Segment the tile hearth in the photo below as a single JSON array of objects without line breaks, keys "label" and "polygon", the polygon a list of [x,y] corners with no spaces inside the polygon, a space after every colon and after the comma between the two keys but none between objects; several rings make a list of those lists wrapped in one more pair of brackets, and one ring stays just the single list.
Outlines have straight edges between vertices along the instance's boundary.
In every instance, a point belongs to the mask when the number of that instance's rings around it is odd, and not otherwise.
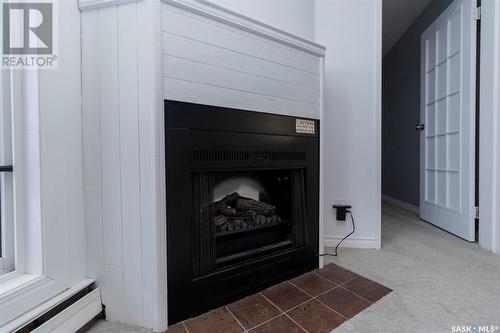
[{"label": "tile hearth", "polygon": [[232,333],[248,332],[252,333],[329,332],[365,309],[389,293],[391,289],[374,282],[334,264],[329,264],[322,269],[307,273],[291,280],[282,283],[218,309],[169,327],[168,333],[213,333],[217,332]]}]

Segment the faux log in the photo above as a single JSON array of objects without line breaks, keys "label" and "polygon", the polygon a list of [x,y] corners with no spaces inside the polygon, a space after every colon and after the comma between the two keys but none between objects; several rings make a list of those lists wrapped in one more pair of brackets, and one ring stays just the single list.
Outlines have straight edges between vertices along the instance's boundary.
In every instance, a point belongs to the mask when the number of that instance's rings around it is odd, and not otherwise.
[{"label": "faux log", "polygon": [[223,215],[216,215],[214,218],[215,225],[217,226],[221,226],[228,222],[229,220],[228,218]]},{"label": "faux log", "polygon": [[225,197],[218,201],[214,202],[214,209],[216,213],[222,213],[225,211],[234,207],[236,200],[241,196],[236,192],[233,193],[225,196]]},{"label": "faux log", "polygon": [[282,221],[278,215],[266,216],[259,214],[253,219],[244,219],[236,217],[227,217],[223,215],[216,215],[214,219],[216,227],[216,232],[220,232],[235,231],[243,229],[251,229],[262,226],[270,224],[278,223]]},{"label": "faux log", "polygon": [[256,214],[260,214],[268,216],[275,215],[276,207],[267,203],[244,197],[241,196],[236,192],[228,195],[218,201],[214,202],[214,209],[216,214],[222,214],[226,216],[241,216],[247,218],[250,214],[252,217]]},{"label": "faux log", "polygon": [[276,210],[276,207],[267,203],[243,197],[236,198],[236,203],[235,208],[239,211],[252,211],[256,213],[256,214],[260,214],[268,216],[273,216]]}]

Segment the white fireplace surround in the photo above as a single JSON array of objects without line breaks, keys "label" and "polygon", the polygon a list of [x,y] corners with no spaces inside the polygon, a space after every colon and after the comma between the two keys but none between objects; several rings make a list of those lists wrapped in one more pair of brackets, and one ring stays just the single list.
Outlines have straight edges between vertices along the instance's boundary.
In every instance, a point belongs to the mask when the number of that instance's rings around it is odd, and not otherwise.
[{"label": "white fireplace surround", "polygon": [[[165,207],[165,170],[163,100],[167,99],[318,119],[323,119],[324,47],[202,0],[108,0],[96,1],[80,0],[82,36],[82,106],[85,216],[88,256],[88,273],[101,288],[108,319],[163,331],[167,326],[166,244]],[[323,248],[323,210],[320,206],[320,248]],[[323,180],[323,167],[321,167],[321,184]],[[323,198],[323,189],[321,185],[321,202]]]}]

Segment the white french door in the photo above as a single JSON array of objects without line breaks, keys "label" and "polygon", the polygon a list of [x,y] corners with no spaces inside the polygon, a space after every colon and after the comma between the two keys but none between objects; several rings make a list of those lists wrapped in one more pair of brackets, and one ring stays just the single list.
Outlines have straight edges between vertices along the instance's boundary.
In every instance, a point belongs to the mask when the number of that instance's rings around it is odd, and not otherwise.
[{"label": "white french door", "polygon": [[476,0],[455,0],[421,36],[421,122],[426,125],[421,133],[420,170],[420,214],[421,218],[460,237],[470,241],[475,241],[474,185],[475,159],[475,114],[476,22],[473,16]]}]

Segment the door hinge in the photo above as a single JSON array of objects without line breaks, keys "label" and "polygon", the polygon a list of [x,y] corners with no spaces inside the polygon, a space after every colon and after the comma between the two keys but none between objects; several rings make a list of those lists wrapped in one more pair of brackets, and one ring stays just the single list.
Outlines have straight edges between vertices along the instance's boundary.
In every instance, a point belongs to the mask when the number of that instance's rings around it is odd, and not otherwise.
[{"label": "door hinge", "polygon": [[474,206],[474,210],[473,215],[475,216],[472,216],[476,219],[479,219],[479,208],[477,205],[475,208]]},{"label": "door hinge", "polygon": [[473,12],[473,16],[476,21],[482,20],[481,19],[481,7],[476,7]]}]

